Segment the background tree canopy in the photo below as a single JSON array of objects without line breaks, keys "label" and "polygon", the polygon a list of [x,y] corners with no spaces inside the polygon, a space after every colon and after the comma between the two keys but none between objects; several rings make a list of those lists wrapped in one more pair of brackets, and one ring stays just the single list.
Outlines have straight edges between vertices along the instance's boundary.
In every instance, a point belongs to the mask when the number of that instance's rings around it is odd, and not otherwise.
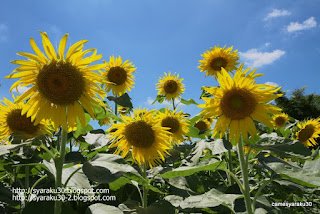
[{"label": "background tree canopy", "polygon": [[283,109],[283,112],[287,113],[290,116],[301,121],[305,119],[316,118],[320,116],[320,95],[314,94],[314,93],[306,95],[305,94],[305,88],[307,87],[304,87],[300,89],[296,89],[292,92],[292,96],[290,97],[287,96],[286,92],[280,92],[284,94],[284,96],[276,99],[275,101],[277,105]]}]

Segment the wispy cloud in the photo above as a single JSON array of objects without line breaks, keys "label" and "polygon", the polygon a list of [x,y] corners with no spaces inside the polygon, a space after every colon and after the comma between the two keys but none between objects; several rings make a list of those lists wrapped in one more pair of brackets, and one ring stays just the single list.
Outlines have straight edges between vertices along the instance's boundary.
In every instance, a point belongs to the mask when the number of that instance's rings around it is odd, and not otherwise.
[{"label": "wispy cloud", "polygon": [[8,29],[7,25],[6,25],[2,23],[0,23],[0,42],[4,42],[7,41],[7,35]]},{"label": "wispy cloud", "polygon": [[26,91],[30,89],[30,87],[22,87],[19,85],[18,87],[13,89],[12,92],[19,93],[17,94],[22,94],[26,92]]},{"label": "wispy cloud", "polygon": [[278,86],[278,84],[274,82],[265,82],[266,85],[274,86]]},{"label": "wispy cloud", "polygon": [[268,42],[264,44],[266,45],[264,46],[268,47],[270,44],[270,42]]},{"label": "wispy cloud", "polygon": [[240,56],[242,56],[249,65],[253,67],[260,67],[264,65],[271,64],[285,54],[285,51],[277,49],[271,52],[258,52],[258,50],[256,49],[251,49],[246,52],[239,52]]},{"label": "wispy cloud", "polygon": [[266,17],[264,19],[265,21],[269,20],[273,18],[285,16],[291,15],[291,12],[290,12],[286,10],[284,10],[274,9],[272,12],[268,13]]},{"label": "wispy cloud", "polygon": [[310,18],[306,20],[301,23],[297,22],[291,22],[287,27],[287,31],[290,33],[297,31],[305,30],[313,28],[317,26],[317,23],[314,17],[310,17]]}]

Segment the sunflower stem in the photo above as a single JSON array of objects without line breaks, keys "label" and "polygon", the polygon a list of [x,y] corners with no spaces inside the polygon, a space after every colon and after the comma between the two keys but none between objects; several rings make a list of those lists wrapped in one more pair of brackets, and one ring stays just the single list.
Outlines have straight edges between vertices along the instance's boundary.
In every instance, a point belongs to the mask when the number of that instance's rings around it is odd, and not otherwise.
[{"label": "sunflower stem", "polygon": [[175,101],[174,103],[174,98],[172,98],[173,110],[177,109],[176,108]]},{"label": "sunflower stem", "polygon": [[243,149],[243,141],[241,136],[238,145],[238,153],[240,165],[241,171],[242,172],[243,184],[244,188],[243,193],[245,201],[247,212],[249,214],[253,214],[251,202],[250,195],[250,190],[248,176],[248,166],[245,160],[245,157]]},{"label": "sunflower stem", "polygon": [[[115,102],[114,101],[115,105],[115,110],[114,108],[115,111],[115,115],[118,116],[118,104]],[[117,120],[115,120],[114,123],[117,123]]]},{"label": "sunflower stem", "polygon": [[[228,150],[228,168],[231,173],[234,173],[233,169],[232,160],[232,155],[231,150]],[[229,186],[233,185],[234,184],[234,180],[232,176],[231,176],[227,173],[228,180],[229,182]],[[225,137],[228,142],[229,140],[229,134],[230,133],[226,132]]]},{"label": "sunflower stem", "polygon": [[[148,187],[145,185],[143,185],[143,199],[142,204],[143,208],[147,208],[147,201]],[[143,167],[143,172],[142,170],[143,177],[146,181],[147,180],[146,169],[146,165],[144,162]]]},{"label": "sunflower stem", "polygon": [[[61,188],[62,186],[62,175],[63,165],[65,157],[66,148],[67,138],[67,131],[62,128],[61,130],[60,145],[60,152],[59,156],[55,159],[56,175],[55,185],[56,189]],[[61,212],[62,201],[58,200],[55,201],[54,214],[60,214]]]}]

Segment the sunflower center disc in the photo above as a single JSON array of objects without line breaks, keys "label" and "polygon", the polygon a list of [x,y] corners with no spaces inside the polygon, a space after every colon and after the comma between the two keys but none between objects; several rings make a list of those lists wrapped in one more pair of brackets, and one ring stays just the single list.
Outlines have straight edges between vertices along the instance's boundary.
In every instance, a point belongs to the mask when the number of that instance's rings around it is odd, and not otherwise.
[{"label": "sunflower center disc", "polygon": [[118,66],[114,67],[110,68],[110,69],[107,75],[109,81],[117,85],[122,85],[127,79],[127,72],[124,70],[125,69]]},{"label": "sunflower center disc", "polygon": [[285,118],[281,117],[277,117],[275,120],[276,125],[281,126],[283,126],[286,122]]},{"label": "sunflower center disc", "polygon": [[210,63],[210,67],[214,70],[219,71],[222,69],[220,68],[226,68],[227,64],[227,60],[225,58],[221,57],[217,57],[217,58],[212,59]]},{"label": "sunflower center disc", "polygon": [[166,118],[162,120],[161,125],[162,127],[166,127],[171,128],[167,131],[171,131],[169,132],[174,133],[178,131],[180,127],[179,121],[176,119],[172,117],[166,117]]},{"label": "sunflower center disc", "polygon": [[207,124],[203,121],[198,121],[194,126],[200,130],[200,131],[207,130],[208,129]]},{"label": "sunflower center disc", "polygon": [[59,62],[53,61],[49,64],[43,66],[38,75],[37,80],[37,84],[40,94],[46,98],[53,103],[59,105],[68,105],[73,103],[78,100],[81,96],[85,88],[85,84],[84,79],[81,73],[78,69],[70,63],[61,61]]},{"label": "sunflower center disc", "polygon": [[234,120],[238,120],[243,119],[251,115],[255,109],[257,103],[254,97],[251,92],[245,89],[239,89],[235,88],[226,92],[221,100],[220,106],[223,113],[228,117]]},{"label": "sunflower center disc", "polygon": [[38,124],[36,127],[31,121],[31,117],[27,118],[26,115],[21,116],[21,109],[14,109],[16,110],[12,110],[8,115],[6,121],[8,125],[8,126],[12,131],[13,132],[18,132],[16,131],[24,132],[28,134],[32,134],[36,133],[38,129]]},{"label": "sunflower center disc", "polygon": [[164,91],[167,93],[172,94],[170,93],[175,93],[177,91],[178,87],[178,85],[176,81],[172,80],[169,80],[165,82],[164,87]]},{"label": "sunflower center disc", "polygon": [[314,126],[310,124],[308,125],[303,129],[299,132],[298,136],[298,140],[301,142],[305,142],[306,141],[310,138],[311,138],[314,132]]},{"label": "sunflower center disc", "polygon": [[152,146],[152,145],[155,141],[155,135],[153,130],[150,125],[143,121],[136,121],[126,126],[125,131],[124,133],[125,137],[130,144],[136,147],[144,148],[148,148]]}]

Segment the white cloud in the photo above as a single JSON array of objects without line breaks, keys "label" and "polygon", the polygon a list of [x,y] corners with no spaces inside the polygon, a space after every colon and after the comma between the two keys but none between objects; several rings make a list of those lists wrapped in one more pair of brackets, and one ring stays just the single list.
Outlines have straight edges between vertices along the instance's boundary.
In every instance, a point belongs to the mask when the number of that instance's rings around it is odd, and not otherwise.
[{"label": "white cloud", "polygon": [[285,51],[281,50],[278,50],[278,49],[271,52],[258,52],[257,49],[251,49],[246,52],[239,52],[240,56],[241,56],[253,67],[258,67],[269,64],[273,63],[274,61],[278,59],[283,55],[285,54]]},{"label": "white cloud", "polygon": [[270,42],[268,42],[264,44],[266,45],[264,46],[268,47],[270,44]]},{"label": "white cloud", "polygon": [[13,89],[12,92],[19,93],[17,94],[22,94],[26,92],[26,91],[30,89],[30,87],[22,87],[19,85],[18,87]]},{"label": "white cloud", "polygon": [[8,29],[7,25],[0,23],[0,42],[3,42],[7,41],[7,33]]},{"label": "white cloud", "polygon": [[314,17],[310,17],[310,18],[306,20],[301,23],[297,22],[292,22],[287,26],[287,30],[289,33],[297,31],[305,30],[313,28],[317,26],[317,23]]},{"label": "white cloud", "polygon": [[274,9],[272,12],[268,13],[266,17],[263,19],[266,21],[270,19],[278,17],[291,15],[291,12],[290,12],[286,10],[282,10]]},{"label": "white cloud", "polygon": [[265,82],[266,85],[274,86],[278,86],[278,84],[274,82]]}]

